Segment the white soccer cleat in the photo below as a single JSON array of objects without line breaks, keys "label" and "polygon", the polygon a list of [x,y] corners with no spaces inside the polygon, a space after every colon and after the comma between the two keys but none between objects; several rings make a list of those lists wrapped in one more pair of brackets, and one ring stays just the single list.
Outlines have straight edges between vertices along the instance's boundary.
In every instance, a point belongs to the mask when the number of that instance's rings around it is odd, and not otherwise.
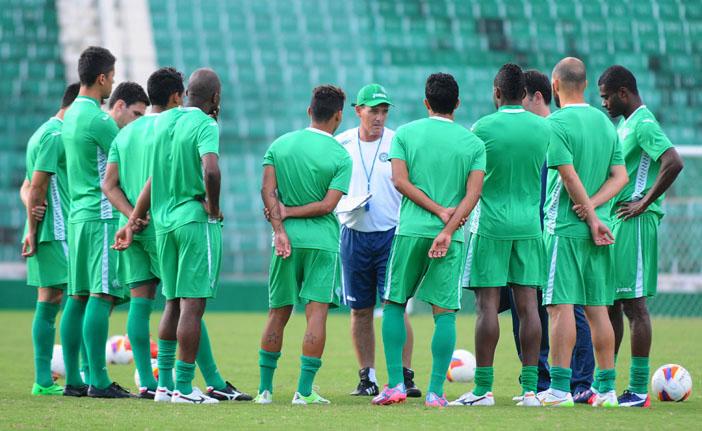
[{"label": "white soccer cleat", "polygon": [[273,401],[272,393],[267,390],[265,390],[261,393],[257,394],[253,401],[256,404],[271,404]]},{"label": "white soccer cleat", "polygon": [[449,403],[449,406],[495,406],[495,401],[492,392],[489,392],[482,396],[476,396],[471,392],[467,392],[460,397],[456,400]]},{"label": "white soccer cleat", "polygon": [[612,391],[597,394],[594,399],[592,405],[594,407],[603,407],[608,408],[619,407],[618,399],[616,393],[613,389]]},{"label": "white soccer cleat", "polygon": [[166,387],[158,387],[155,393],[154,397],[154,401],[157,402],[171,402],[173,391],[171,391]]},{"label": "white soccer cleat", "polygon": [[537,395],[537,399],[539,400],[542,406],[553,407],[574,407],[574,402],[571,393],[569,392],[562,396],[556,395],[550,388],[549,390],[541,392]]},{"label": "white soccer cleat", "polygon": [[541,403],[534,392],[531,391],[526,393],[519,398],[521,398],[517,404],[517,406],[530,407],[540,407]]},{"label": "white soccer cleat", "polygon": [[201,404],[214,404],[219,403],[219,401],[202,393],[202,392],[199,388],[193,387],[192,393],[188,394],[182,394],[179,390],[174,390],[171,401],[173,403]]}]

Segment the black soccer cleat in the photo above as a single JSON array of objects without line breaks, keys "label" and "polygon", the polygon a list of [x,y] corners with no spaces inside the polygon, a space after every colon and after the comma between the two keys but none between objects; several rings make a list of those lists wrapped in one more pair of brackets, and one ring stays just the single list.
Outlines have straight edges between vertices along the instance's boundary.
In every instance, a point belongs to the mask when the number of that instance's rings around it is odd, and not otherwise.
[{"label": "black soccer cleat", "polygon": [[370,368],[364,368],[359,370],[359,376],[360,380],[357,388],[349,395],[358,396],[375,396],[379,394],[379,389],[376,383],[370,380],[369,375]]},{"label": "black soccer cleat", "polygon": [[216,399],[220,401],[250,401],[253,399],[251,395],[240,391],[228,381],[227,381],[224,389],[220,390],[215,389],[212,387],[207,387],[207,391],[206,395],[212,398]]},{"label": "black soccer cleat", "polygon": [[407,397],[416,398],[421,398],[422,394],[421,390],[416,386],[413,380],[414,378],[414,371],[409,368],[403,367],[404,385],[405,383]]},{"label": "black soccer cleat", "polygon": [[93,386],[89,386],[87,394],[89,397],[98,398],[109,398],[113,399],[122,398],[130,398],[134,397],[129,391],[125,389],[115,382],[114,381],[111,385],[104,389],[100,389]]},{"label": "black soccer cleat", "polygon": [[88,389],[88,385],[77,386],[69,385],[65,385],[63,393],[64,396],[77,397],[82,397],[87,396]]},{"label": "black soccer cleat", "polygon": [[153,400],[154,400],[156,392],[155,390],[151,390],[145,387],[140,387],[139,390],[139,394],[135,396],[140,399]]}]

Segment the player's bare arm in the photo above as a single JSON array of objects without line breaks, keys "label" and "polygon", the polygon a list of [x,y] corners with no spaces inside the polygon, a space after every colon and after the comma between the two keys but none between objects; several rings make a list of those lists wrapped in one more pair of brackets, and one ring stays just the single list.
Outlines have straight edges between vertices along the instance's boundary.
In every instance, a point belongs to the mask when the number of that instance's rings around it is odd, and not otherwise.
[{"label": "player's bare arm", "polygon": [[406,161],[398,159],[391,159],[392,169],[392,178],[393,184],[398,191],[416,204],[440,218],[445,225],[450,219],[455,212],[455,208],[445,208],[435,202],[430,198],[421,190],[409,181],[409,176]]},{"label": "player's bare arm", "polygon": [[572,164],[562,165],[557,167],[560,176],[564,186],[570,198],[575,204],[584,207],[587,212],[586,222],[590,228],[592,238],[595,244],[599,246],[609,245],[614,243],[614,239],[610,230],[597,216],[594,210],[594,207],[579,177]]},{"label": "player's bare arm", "polygon": [[206,209],[209,216],[214,219],[221,220],[223,219],[219,204],[221,181],[221,174],[218,162],[218,156],[212,152],[207,154],[203,155],[201,159],[202,163],[206,193]]},{"label": "player's bare arm", "polygon": [[452,236],[457,229],[465,223],[465,221],[473,210],[479,199],[482,191],[483,183],[485,172],[480,170],[473,170],[469,175],[466,185],[466,192],[464,197],[460,202],[455,211],[445,226],[433,242],[428,254],[432,258],[441,258],[445,256],[451,243]]},{"label": "player's bare arm", "polygon": [[114,207],[128,218],[132,212],[133,208],[131,204],[120,186],[119,171],[119,165],[116,163],[108,163],[102,187],[102,191]]},{"label": "player's bare arm", "polygon": [[47,192],[52,174],[41,171],[34,171],[30,185],[26,203],[27,207],[27,216],[28,232],[23,242],[22,253],[22,257],[29,257],[34,255],[36,252],[37,239],[36,241],[38,222],[33,213],[32,209],[37,206],[43,206],[45,201]]},{"label": "player's bare arm", "polygon": [[621,203],[617,210],[617,216],[626,220],[637,216],[645,212],[649,205],[657,200],[673,183],[683,169],[683,162],[679,154],[675,148],[668,148],[660,157],[661,164],[659,172],[653,185],[646,195],[640,201]]},{"label": "player's bare arm", "polygon": [[[606,203],[617,195],[628,182],[629,180],[625,165],[615,165],[610,167],[610,173],[608,178],[594,195],[590,197],[591,202],[594,208],[597,208]],[[587,215],[584,211],[584,207],[580,205],[574,205],[573,209],[581,219],[585,219]]]},{"label": "player's bare arm", "polygon": [[[30,181],[25,178],[22,185],[20,189],[20,198],[25,208],[29,208],[28,202],[29,198],[30,186]],[[46,200],[40,205],[34,206],[31,210],[33,215],[37,222],[41,222],[43,220],[46,210],[47,205],[48,205]]]},{"label": "player's bare arm", "polygon": [[331,189],[327,191],[327,192],[323,200],[307,204],[302,206],[290,207],[285,207],[281,202],[280,204],[281,216],[283,220],[287,218],[307,218],[324,216],[333,212],[343,195],[342,191]]},{"label": "player's bare arm", "polygon": [[287,259],[291,252],[291,246],[283,224],[283,218],[281,212],[281,204],[278,198],[277,189],[277,181],[275,167],[270,164],[264,167],[261,195],[264,206],[268,211],[269,215],[268,219],[274,231],[274,240],[276,255]]}]

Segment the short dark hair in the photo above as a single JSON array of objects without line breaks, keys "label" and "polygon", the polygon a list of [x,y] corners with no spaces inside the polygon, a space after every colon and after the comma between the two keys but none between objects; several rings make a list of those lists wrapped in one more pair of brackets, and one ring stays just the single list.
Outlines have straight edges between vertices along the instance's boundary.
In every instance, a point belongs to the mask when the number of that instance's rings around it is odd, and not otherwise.
[{"label": "short dark hair", "polygon": [[638,91],[636,79],[632,72],[626,68],[620,65],[613,65],[606,69],[599,78],[598,82],[598,86],[604,86],[606,91],[616,91],[623,87],[627,89],[632,93],[638,95]]},{"label": "short dark hair", "polygon": [[171,95],[175,93],[182,95],[184,92],[183,75],[172,67],[164,67],[157,70],[148,78],[147,85],[148,96],[152,105],[166,106]]},{"label": "short dark hair", "polygon": [[128,107],[135,103],[142,102],[148,107],[150,103],[149,100],[143,88],[138,83],[126,81],[119,84],[113,92],[109,100],[108,107],[112,109],[118,100],[123,100]]},{"label": "short dark hair", "polygon": [[532,97],[537,91],[541,93],[545,104],[547,105],[551,103],[552,95],[552,90],[549,78],[544,74],[534,69],[525,71],[524,75],[525,79],[525,86],[528,96]]},{"label": "short dark hair", "polygon": [[70,106],[78,95],[80,88],[80,82],[74,82],[76,83],[69,84],[66,88],[63,95],[61,106],[61,108],[66,108]]},{"label": "short dark hair", "polygon": [[81,53],[78,63],[78,72],[81,85],[90,86],[94,84],[100,74],[106,74],[113,70],[116,60],[110,51],[102,47],[90,46]]},{"label": "short dark hair", "polygon": [[503,99],[512,101],[517,100],[521,101],[523,97],[525,86],[525,79],[523,71],[518,65],[511,63],[507,63],[500,68],[494,79],[494,86],[500,89]]},{"label": "short dark hair", "polygon": [[346,96],[344,92],[341,88],[331,85],[321,85],[313,89],[310,105],[312,119],[317,122],[325,122],[332,118],[334,114],[342,110],[345,102]]},{"label": "short dark hair", "polygon": [[459,88],[457,83],[452,75],[444,73],[436,73],[430,75],[427,79],[425,87],[425,96],[433,112],[440,114],[451,114],[456,108],[459,96]]}]

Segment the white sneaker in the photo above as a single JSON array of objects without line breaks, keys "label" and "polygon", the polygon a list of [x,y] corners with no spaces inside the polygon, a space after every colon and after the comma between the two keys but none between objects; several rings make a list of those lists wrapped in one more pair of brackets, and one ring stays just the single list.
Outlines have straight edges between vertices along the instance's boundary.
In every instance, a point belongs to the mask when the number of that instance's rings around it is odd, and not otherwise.
[{"label": "white sneaker", "polygon": [[212,404],[219,403],[219,401],[204,394],[202,392],[199,388],[193,387],[193,391],[189,394],[182,394],[179,390],[174,390],[171,401],[173,403],[203,404]]},{"label": "white sneaker", "polygon": [[541,406],[541,403],[534,392],[530,391],[525,393],[521,398],[517,404],[517,406],[530,407],[537,407]]},{"label": "white sneaker", "polygon": [[256,404],[271,404],[273,401],[272,393],[267,390],[265,390],[261,393],[257,394],[253,401]]},{"label": "white sneaker", "polygon": [[306,397],[301,395],[299,392],[295,392],[292,402],[293,405],[300,405],[323,404],[330,404],[330,401],[320,396],[317,392],[313,390],[310,395]]},{"label": "white sneaker", "polygon": [[157,402],[171,402],[173,392],[171,391],[166,387],[158,387],[155,393],[154,397],[154,401]]},{"label": "white sneaker", "polygon": [[549,390],[541,392],[537,395],[537,398],[540,402],[542,406],[555,407],[574,407],[574,402],[571,393],[569,392],[562,396],[556,395],[550,388]]},{"label": "white sneaker", "polygon": [[492,392],[489,392],[482,396],[476,396],[471,392],[467,392],[460,397],[456,400],[449,403],[449,406],[495,406],[495,401]]},{"label": "white sneaker", "polygon": [[604,393],[600,393],[596,395],[594,400],[592,404],[593,407],[606,407],[604,408],[618,407],[619,405],[617,396],[616,392],[614,390]]}]

